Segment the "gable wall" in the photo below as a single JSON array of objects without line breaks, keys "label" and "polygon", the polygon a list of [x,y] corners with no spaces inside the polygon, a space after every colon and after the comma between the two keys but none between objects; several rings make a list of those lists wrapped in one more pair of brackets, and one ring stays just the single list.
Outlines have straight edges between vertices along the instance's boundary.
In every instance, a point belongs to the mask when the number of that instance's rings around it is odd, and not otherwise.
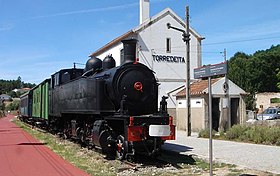
[{"label": "gable wall", "polygon": [[107,55],[112,54],[112,55],[116,62],[116,66],[119,66],[120,64],[120,52],[123,47],[122,43],[121,42],[117,44],[111,48],[101,54],[97,56],[99,59],[103,60]]},{"label": "gable wall", "polygon": [[[137,56],[140,62],[144,64],[154,71],[158,79],[160,84],[159,89],[159,103],[162,96],[168,96],[168,108],[176,108],[176,97],[167,93],[185,84],[186,72],[186,62],[178,62],[158,61],[154,59],[153,55],[162,56],[172,56],[181,57],[177,60],[182,60],[186,61],[186,45],[182,39],[182,33],[171,29],[167,29],[167,23],[170,23],[171,25],[184,30],[184,27],[170,15],[165,15],[158,20],[157,20],[152,24],[140,31],[136,35],[131,37],[138,39]],[[201,66],[201,57],[200,53],[201,49],[200,42],[191,32],[190,49],[190,76],[193,80],[193,69]],[[116,61],[116,66],[120,65],[120,51],[122,48],[121,42],[111,47],[111,48],[99,55],[97,57],[103,60],[108,54],[112,54],[112,55]],[[166,38],[171,38],[171,52],[169,53],[166,52]]]}]

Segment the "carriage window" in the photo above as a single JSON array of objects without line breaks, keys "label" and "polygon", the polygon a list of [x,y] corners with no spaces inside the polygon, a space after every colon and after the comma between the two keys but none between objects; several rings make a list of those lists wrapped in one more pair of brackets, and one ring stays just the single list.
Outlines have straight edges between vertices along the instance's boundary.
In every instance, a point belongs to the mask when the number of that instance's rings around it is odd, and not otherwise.
[{"label": "carriage window", "polygon": [[169,53],[171,52],[171,38],[166,38],[166,52]]},{"label": "carriage window", "polygon": [[61,81],[62,84],[70,81],[70,73],[68,72],[64,72],[66,73],[62,74]]}]

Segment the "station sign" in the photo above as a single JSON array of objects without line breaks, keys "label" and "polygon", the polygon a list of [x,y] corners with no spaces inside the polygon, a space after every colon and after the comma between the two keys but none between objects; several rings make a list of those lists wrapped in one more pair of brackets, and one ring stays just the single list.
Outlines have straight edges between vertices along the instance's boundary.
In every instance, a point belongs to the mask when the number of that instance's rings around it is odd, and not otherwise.
[{"label": "station sign", "polygon": [[201,78],[210,77],[218,75],[222,75],[227,74],[227,62],[223,62],[223,63],[213,65],[209,65],[204,67],[195,68],[194,71],[194,78],[197,79]]},{"label": "station sign", "polygon": [[177,56],[161,55],[152,55],[153,57],[153,61],[157,62],[161,62],[176,63],[185,63],[185,58],[181,56]]}]

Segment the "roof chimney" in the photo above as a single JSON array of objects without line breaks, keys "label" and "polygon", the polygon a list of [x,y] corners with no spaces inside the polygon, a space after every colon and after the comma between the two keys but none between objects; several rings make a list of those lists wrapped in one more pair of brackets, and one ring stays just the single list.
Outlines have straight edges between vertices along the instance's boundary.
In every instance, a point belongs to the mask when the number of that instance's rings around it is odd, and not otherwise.
[{"label": "roof chimney", "polygon": [[140,24],[141,24],[146,20],[150,18],[150,0],[140,0]]}]

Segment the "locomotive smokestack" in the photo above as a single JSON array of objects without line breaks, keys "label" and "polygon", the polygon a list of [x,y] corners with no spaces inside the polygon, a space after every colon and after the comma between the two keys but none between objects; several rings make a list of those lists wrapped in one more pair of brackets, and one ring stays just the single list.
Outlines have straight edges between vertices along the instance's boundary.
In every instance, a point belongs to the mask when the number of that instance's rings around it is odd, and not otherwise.
[{"label": "locomotive smokestack", "polygon": [[136,60],[136,48],[137,40],[135,39],[130,39],[126,40],[122,40],[123,46],[123,63],[128,63],[135,62]]}]

